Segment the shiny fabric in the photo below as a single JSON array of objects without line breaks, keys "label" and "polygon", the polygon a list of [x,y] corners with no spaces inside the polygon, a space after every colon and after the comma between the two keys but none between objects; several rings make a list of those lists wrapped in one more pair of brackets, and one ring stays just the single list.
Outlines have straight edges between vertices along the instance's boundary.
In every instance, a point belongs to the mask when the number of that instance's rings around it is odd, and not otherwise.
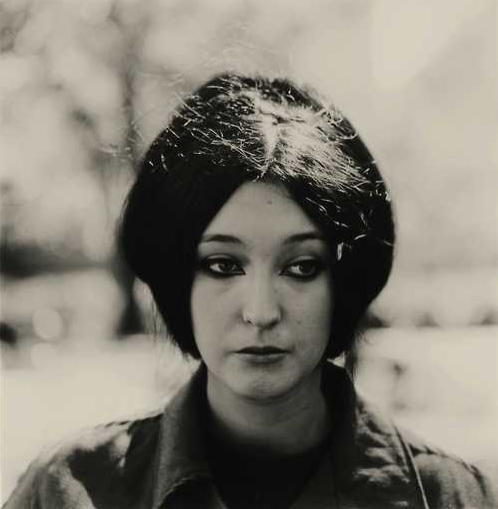
[{"label": "shiny fabric", "polygon": [[[40,455],[21,478],[4,509],[112,509],[116,508],[151,509],[227,509],[217,493],[207,459],[204,428],[206,416],[201,410],[205,404],[205,369],[201,368],[168,404],[163,412],[151,414],[135,420],[115,422],[91,429]],[[326,508],[357,509],[443,508],[447,509],[498,508],[496,480],[486,476],[475,467],[433,448],[398,430],[390,421],[356,395],[351,381],[345,371],[329,363],[324,370],[323,389],[335,417],[330,450],[298,498],[292,505],[292,509]]]}]

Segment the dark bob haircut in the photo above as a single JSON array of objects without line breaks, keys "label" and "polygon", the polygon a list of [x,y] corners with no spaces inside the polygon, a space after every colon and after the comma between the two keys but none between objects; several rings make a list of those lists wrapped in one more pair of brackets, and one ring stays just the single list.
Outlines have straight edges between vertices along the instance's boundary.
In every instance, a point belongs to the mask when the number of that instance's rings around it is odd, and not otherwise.
[{"label": "dark bob haircut", "polygon": [[157,136],[143,158],[138,176],[125,203],[120,232],[120,247],[132,271],[149,286],[159,311],[173,340],[184,353],[200,358],[193,335],[190,311],[190,296],[199,240],[209,223],[238,187],[250,180],[282,183],[295,201],[325,234],[334,255],[332,274],[335,306],[332,312],[332,334],[326,356],[333,358],[350,349],[358,326],[368,306],[385,285],[391,269],[394,243],[394,226],[389,194],[372,156],[351,124],[332,106],[327,106],[314,91],[297,86],[288,80],[225,74],[211,79],[186,98],[176,111],[167,128]]}]

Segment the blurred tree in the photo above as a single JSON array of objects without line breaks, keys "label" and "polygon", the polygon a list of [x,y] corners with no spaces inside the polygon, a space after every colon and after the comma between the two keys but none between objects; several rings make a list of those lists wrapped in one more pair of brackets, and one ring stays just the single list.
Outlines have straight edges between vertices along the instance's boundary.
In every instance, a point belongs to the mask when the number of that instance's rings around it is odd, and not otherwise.
[{"label": "blurred tree", "polygon": [[[26,76],[4,92],[3,99],[6,109],[10,106],[10,115],[3,119],[2,128],[18,143],[3,166],[2,190],[18,197],[19,206],[23,204],[23,214],[8,213],[2,220],[2,254],[4,259],[3,270],[15,269],[14,273],[30,273],[34,271],[99,263],[108,264],[123,292],[125,304],[117,331],[120,335],[142,331],[141,319],[132,294],[133,280],[113,246],[113,228],[126,185],[137,163],[131,81],[136,60],[138,35],[145,30],[147,10],[137,8],[140,3],[103,1],[80,4],[57,1],[17,3],[6,3],[4,7],[9,15],[6,28],[2,29],[2,68],[19,77],[23,68],[27,68]],[[36,156],[31,159],[23,157],[21,145],[28,145]],[[133,10],[132,17],[128,11],[128,23],[122,23],[121,10]],[[45,103],[46,107],[36,119],[36,109]],[[52,214],[39,215],[41,210],[52,209]],[[28,99],[31,104],[23,108]]]},{"label": "blurred tree", "polygon": [[[105,263],[121,288],[124,299],[123,313],[116,327],[119,336],[142,331],[141,316],[133,294],[134,279],[113,245],[114,229],[126,191],[132,180],[144,148],[164,125],[180,97],[209,74],[229,68],[247,70],[284,69],[279,52],[262,52],[258,34],[250,29],[262,14],[252,2],[197,1],[145,2],[138,0],[94,0],[82,3],[53,0],[41,2],[5,2],[6,17],[1,30],[3,52],[0,67],[18,80],[3,90],[3,104],[10,113],[1,123],[5,146],[11,140],[2,178],[4,195],[15,196],[19,205],[14,214],[12,206],[2,220],[2,252],[4,259],[3,269],[18,274]],[[265,37],[284,43],[292,37],[299,25],[291,15]],[[22,149],[30,145],[32,156],[27,158]]]}]

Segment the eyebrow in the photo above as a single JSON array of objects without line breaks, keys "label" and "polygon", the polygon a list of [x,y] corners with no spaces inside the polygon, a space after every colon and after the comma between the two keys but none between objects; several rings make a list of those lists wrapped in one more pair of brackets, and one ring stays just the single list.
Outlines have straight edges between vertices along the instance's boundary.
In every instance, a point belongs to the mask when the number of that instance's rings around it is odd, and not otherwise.
[{"label": "eyebrow", "polygon": [[209,234],[201,237],[200,243],[220,242],[225,243],[238,244],[242,244],[242,241],[236,237],[232,235],[224,234]]},{"label": "eyebrow", "polygon": [[[303,242],[309,240],[317,240],[321,241],[326,242],[324,235],[317,231],[309,231],[291,235],[284,240],[283,244],[287,245],[292,244]],[[235,236],[227,234],[210,234],[202,236],[200,243],[220,242],[224,243],[228,243],[238,245],[244,244],[244,242],[240,239]]]},{"label": "eyebrow", "polygon": [[326,242],[326,239],[324,235],[317,231],[308,231],[310,232],[305,232],[292,235],[284,240],[284,244],[292,244],[302,242],[309,240],[317,240],[321,241]]}]

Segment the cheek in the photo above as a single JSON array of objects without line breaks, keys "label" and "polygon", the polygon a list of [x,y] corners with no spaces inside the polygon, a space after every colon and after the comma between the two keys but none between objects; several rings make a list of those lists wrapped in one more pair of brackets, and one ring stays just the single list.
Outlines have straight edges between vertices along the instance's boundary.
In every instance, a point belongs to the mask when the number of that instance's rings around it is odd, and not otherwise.
[{"label": "cheek", "polygon": [[193,282],[191,294],[191,310],[192,324],[194,335],[197,339],[199,332],[204,330],[210,325],[209,314],[211,298],[208,285],[203,282],[201,278],[196,277]]},{"label": "cheek", "polygon": [[309,324],[312,323],[318,324],[322,327],[330,322],[333,309],[333,299],[331,286],[326,279],[320,281],[304,295],[298,300],[301,310],[302,320]]},{"label": "cheek", "polygon": [[191,308],[192,326],[195,338],[198,343],[203,341],[204,337],[208,339],[215,334],[218,336],[227,320],[234,314],[233,305],[234,301],[224,287],[216,282],[198,275],[194,280],[192,287],[190,303]]},{"label": "cheek", "polygon": [[333,306],[333,295],[329,283],[324,281],[322,284],[318,285],[305,297],[295,301],[293,313],[295,326],[299,329],[299,335],[310,349],[322,349],[327,345],[331,334],[331,326]]},{"label": "cheek", "polygon": [[211,308],[210,304],[210,298],[206,291],[206,286],[200,281],[195,278],[192,287],[190,303],[191,309],[191,315],[193,335],[202,359],[210,358],[212,353],[210,346],[214,344],[212,340],[216,332],[214,329],[215,320],[210,312]]}]

